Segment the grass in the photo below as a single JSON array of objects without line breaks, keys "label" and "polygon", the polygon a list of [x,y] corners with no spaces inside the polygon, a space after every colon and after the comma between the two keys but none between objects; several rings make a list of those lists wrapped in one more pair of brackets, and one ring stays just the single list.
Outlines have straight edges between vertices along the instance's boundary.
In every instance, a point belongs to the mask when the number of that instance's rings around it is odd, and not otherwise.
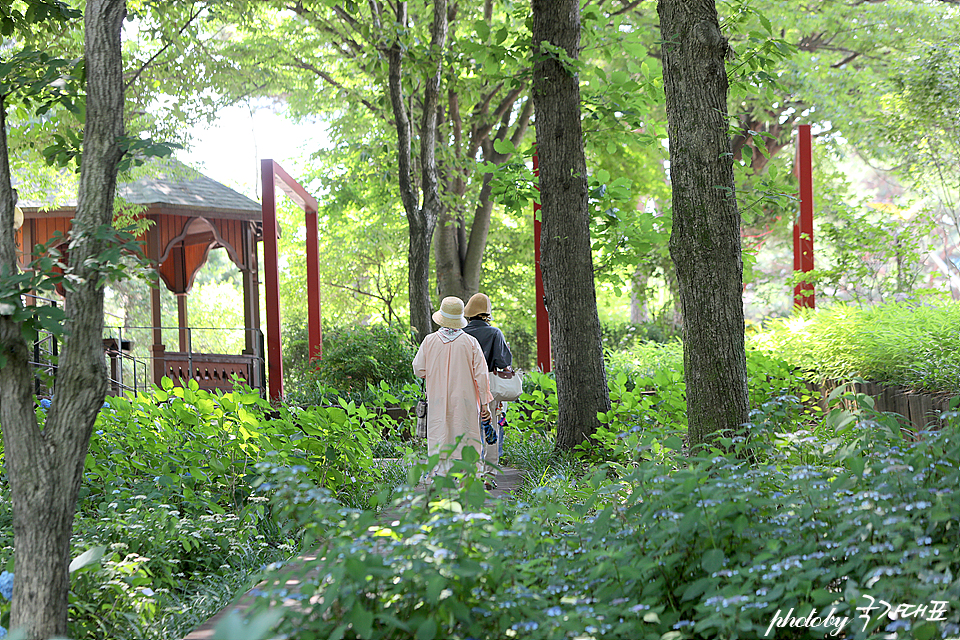
[{"label": "grass", "polygon": [[942,302],[933,304],[890,303],[870,308],[838,306],[814,312],[801,312],[792,317],[769,322],[749,340],[754,346],[779,357],[806,371],[809,378],[846,380],[855,377],[931,392],[960,393],[960,302]]}]

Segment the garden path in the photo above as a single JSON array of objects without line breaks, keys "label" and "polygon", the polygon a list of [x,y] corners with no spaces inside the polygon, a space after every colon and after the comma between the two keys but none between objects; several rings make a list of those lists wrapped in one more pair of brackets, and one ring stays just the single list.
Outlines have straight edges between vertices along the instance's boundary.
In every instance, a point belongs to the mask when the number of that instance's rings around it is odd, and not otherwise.
[{"label": "garden path", "polygon": [[[205,623],[188,634],[183,640],[213,640],[217,624],[232,611],[242,613],[253,605],[257,597],[255,587],[242,596],[233,604],[226,607]],[[497,488],[489,491],[489,500],[498,500],[510,497],[513,491],[519,487],[523,478],[523,471],[505,467],[500,470],[496,478]],[[287,568],[290,578],[287,582],[288,591],[295,591],[303,573],[300,568],[302,564],[316,559],[316,555],[304,555],[289,564]],[[383,514],[383,518],[386,522],[392,517],[388,510]],[[293,605],[298,603],[294,600],[287,600]],[[422,484],[417,490],[424,490]]]}]

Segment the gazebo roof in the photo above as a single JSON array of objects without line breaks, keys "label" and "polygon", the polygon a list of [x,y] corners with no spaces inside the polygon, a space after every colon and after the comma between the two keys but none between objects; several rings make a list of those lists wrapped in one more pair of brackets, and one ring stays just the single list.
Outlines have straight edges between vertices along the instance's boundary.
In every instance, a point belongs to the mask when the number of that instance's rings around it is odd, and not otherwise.
[{"label": "gazebo roof", "polygon": [[[174,160],[149,162],[149,174],[133,181],[118,184],[118,195],[131,204],[148,206],[148,213],[170,214],[256,221],[261,221],[261,205],[250,198]],[[55,205],[37,201],[21,200],[19,206],[25,211],[45,211],[49,215],[54,212],[65,212],[76,208],[76,197]]]},{"label": "gazebo roof", "polygon": [[[152,222],[137,238],[142,241],[145,256],[157,264],[160,277],[171,291],[178,294],[188,292],[198,271],[205,263],[210,250],[221,247],[226,249],[232,261],[241,269],[256,269],[256,243],[261,237],[262,211],[259,203],[175,160],[154,160],[139,170],[141,178],[117,185],[118,196],[131,204],[144,208],[136,215]],[[25,221],[18,243],[26,247],[46,244],[60,235],[68,236],[77,204],[74,197],[71,202],[58,199],[56,204],[20,201]],[[24,265],[30,260],[26,254],[20,259]]]},{"label": "gazebo roof", "polygon": [[222,184],[198,172],[194,175],[181,171],[159,171],[153,174],[134,181],[118,185],[118,194],[124,199],[133,204],[148,205],[158,205],[162,208],[193,210],[203,211],[207,217],[219,217],[260,221],[261,217],[261,204]]}]

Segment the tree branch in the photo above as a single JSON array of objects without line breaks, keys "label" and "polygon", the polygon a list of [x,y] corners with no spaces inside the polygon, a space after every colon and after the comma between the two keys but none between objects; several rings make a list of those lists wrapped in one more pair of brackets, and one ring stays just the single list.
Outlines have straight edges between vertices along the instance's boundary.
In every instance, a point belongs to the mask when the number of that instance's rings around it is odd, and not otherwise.
[{"label": "tree branch", "polygon": [[336,80],[328,73],[308,62],[298,58],[293,58],[294,63],[285,65],[311,72],[325,81],[329,84],[350,93],[373,113],[378,116],[383,117],[383,114],[379,107],[368,100],[359,96],[353,91],[340,82]]},{"label": "tree branch", "polygon": [[[167,44],[162,47],[141,66],[123,86],[125,92],[159,56],[176,42],[176,39],[171,39]],[[185,22],[176,35],[181,36],[187,28],[200,14],[205,8],[201,7]]]}]

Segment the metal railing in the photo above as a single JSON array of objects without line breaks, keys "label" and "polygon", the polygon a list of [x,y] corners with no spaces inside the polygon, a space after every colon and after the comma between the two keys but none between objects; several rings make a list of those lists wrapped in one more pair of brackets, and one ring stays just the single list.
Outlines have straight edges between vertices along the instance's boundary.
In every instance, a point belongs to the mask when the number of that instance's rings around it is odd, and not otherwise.
[{"label": "metal railing", "polygon": [[[261,330],[245,328],[208,328],[116,326],[105,326],[103,336],[104,354],[108,364],[109,394],[118,395],[126,391],[136,392],[151,388],[160,363],[156,362],[150,347],[154,344],[155,331],[159,330],[164,344],[180,344],[181,333],[185,336],[186,351],[162,351],[164,374],[169,375],[167,361],[186,364],[187,374],[183,377],[197,379],[203,388],[229,388],[226,372],[243,371],[246,377],[245,382],[262,393],[265,389],[264,339]],[[35,393],[38,397],[54,395],[60,345],[56,334],[42,331],[33,345],[33,357],[30,363],[36,371]],[[27,293],[28,303],[58,307],[60,302]],[[178,365],[177,371],[182,373],[183,365]]]}]

